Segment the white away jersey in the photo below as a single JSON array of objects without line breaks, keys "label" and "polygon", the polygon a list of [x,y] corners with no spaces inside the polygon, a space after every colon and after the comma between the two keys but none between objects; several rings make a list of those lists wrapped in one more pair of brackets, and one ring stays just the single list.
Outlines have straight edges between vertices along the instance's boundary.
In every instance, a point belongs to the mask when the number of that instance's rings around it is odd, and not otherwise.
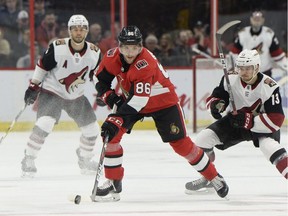
[{"label": "white away jersey", "polygon": [[[247,112],[252,112],[255,117],[254,120],[254,126],[250,130],[254,132],[265,133],[270,133],[280,129],[280,122],[278,125],[277,115],[281,114],[282,116],[283,113],[281,101],[281,97],[279,91],[279,85],[270,77],[264,74],[260,82],[252,85],[249,85],[241,81],[240,77],[236,74],[230,74],[229,77],[230,82],[236,108],[236,110],[241,110]],[[227,87],[226,80],[224,80],[224,89],[228,92]],[[231,103],[229,105],[232,111]]]},{"label": "white away jersey", "polygon": [[[42,85],[43,90],[49,91],[65,99],[70,100],[76,99],[84,94],[84,86],[87,81],[89,81],[89,75],[90,71],[94,71],[99,62],[100,56],[100,50],[93,44],[85,41],[85,46],[81,52],[76,52],[69,46],[69,42],[70,38],[56,40],[51,44],[49,48],[45,53],[42,58],[37,65],[35,70],[43,70],[47,72],[47,74],[44,78]],[[52,65],[52,68],[49,68],[49,65]]]}]

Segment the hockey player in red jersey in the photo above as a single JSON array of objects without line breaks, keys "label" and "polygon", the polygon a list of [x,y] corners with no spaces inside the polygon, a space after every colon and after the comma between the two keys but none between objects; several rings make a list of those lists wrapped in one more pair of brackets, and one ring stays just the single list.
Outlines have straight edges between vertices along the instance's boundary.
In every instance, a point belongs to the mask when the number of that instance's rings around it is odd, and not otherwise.
[{"label": "hockey player in red jersey", "polygon": [[30,84],[26,91],[24,100],[26,104],[33,104],[39,94],[38,101],[37,120],[28,141],[25,151],[25,156],[22,161],[22,170],[24,176],[34,176],[37,171],[34,160],[35,160],[46,138],[52,131],[54,125],[58,123],[61,115],[62,109],[76,122],[82,133],[80,138],[79,147],[76,151],[78,158],[78,164],[82,173],[95,173],[98,164],[91,159],[94,155],[93,151],[99,131],[99,126],[96,120],[96,116],[93,109],[88,100],[84,95],[84,87],[88,80],[92,81],[93,72],[99,63],[100,59],[100,50],[94,45],[85,40],[89,30],[88,20],[82,15],[72,15],[68,22],[69,38],[58,39],[51,43],[49,47],[37,64]]},{"label": "hockey player in red jersey", "polygon": [[279,41],[274,32],[270,27],[264,26],[265,19],[262,12],[256,11],[251,14],[250,21],[251,25],[243,28],[238,33],[237,37],[235,38],[234,43],[232,47],[231,52],[237,56],[242,50],[247,49],[251,50],[256,49],[260,55],[261,60],[261,64],[260,71],[268,76],[272,76],[273,61],[282,69],[284,73],[287,73],[287,59],[283,51],[280,46]]},{"label": "hockey player in red jersey", "polygon": [[[230,112],[222,117],[222,114],[228,106],[232,107],[229,98],[226,82],[223,77],[219,85],[213,90],[212,95],[207,98],[207,106],[210,110],[212,115],[217,121],[212,124],[198,134],[195,140],[196,145],[205,151],[212,162],[216,158],[213,149],[215,147],[220,150],[224,150],[237,144],[243,141],[253,141],[254,145],[261,150],[267,160],[269,160],[286,179],[288,178],[287,153],[284,147],[280,145],[280,128],[285,118],[282,107],[281,96],[279,90],[279,85],[270,77],[259,72],[260,64],[260,58],[259,53],[255,50],[243,50],[239,55],[236,61],[236,68],[239,72],[229,74],[229,79],[235,104],[237,111],[237,115]],[[212,187],[211,183],[203,178],[186,183],[186,192],[189,194],[200,189],[205,188]]]},{"label": "hockey player in red jersey", "polygon": [[[139,29],[135,26],[129,26],[123,28],[118,36],[119,46],[107,51],[102,60],[96,72],[96,89],[101,100],[111,108],[115,105],[118,107],[116,114],[110,114],[106,119],[101,128],[101,137],[109,136],[109,141],[106,149],[104,162],[105,176],[108,180],[101,186],[97,188],[96,197],[99,201],[110,199],[116,201],[120,199],[119,193],[122,191],[122,181],[124,174],[124,169],[122,165],[123,151],[121,144],[122,137],[125,133],[130,132],[134,124],[145,117],[152,117],[155,123],[158,132],[161,137],[163,142],[169,143],[175,152],[186,159],[191,165],[209,181],[210,181],[220,197],[225,197],[228,193],[228,187],[222,176],[218,174],[214,166],[209,160],[202,150],[194,144],[192,140],[187,136],[182,109],[179,104],[178,98],[175,92],[175,87],[171,82],[167,73],[152,53],[142,46],[142,36]],[[123,95],[119,95],[112,89],[111,84],[115,77],[122,91]]]}]

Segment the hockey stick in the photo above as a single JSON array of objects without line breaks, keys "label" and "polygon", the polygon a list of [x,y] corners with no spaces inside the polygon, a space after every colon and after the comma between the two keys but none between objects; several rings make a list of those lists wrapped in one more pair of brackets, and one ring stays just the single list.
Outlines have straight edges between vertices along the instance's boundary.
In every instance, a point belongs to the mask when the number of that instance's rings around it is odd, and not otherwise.
[{"label": "hockey stick", "polygon": [[27,106],[26,102],[25,105],[24,105],[16,116],[15,118],[10,125],[6,131],[6,133],[2,136],[0,140],[0,145],[4,139],[13,128],[15,124],[19,118],[26,108]]},{"label": "hockey stick", "polygon": [[193,51],[200,55],[201,55],[208,59],[214,59],[214,63],[215,61],[218,66],[222,66],[221,62],[220,62],[216,60],[211,56],[195,47],[193,47],[192,50]]},{"label": "hockey stick", "polygon": [[216,32],[216,37],[220,59],[222,64],[224,75],[227,85],[229,96],[233,111],[232,112],[234,115],[238,113],[237,112],[234,99],[230,82],[228,75],[228,72],[224,54],[221,43],[221,38],[225,31],[237,24],[241,23],[241,21],[237,20],[226,23]]},{"label": "hockey stick", "polygon": [[[99,181],[103,167],[104,160],[105,156],[106,149],[109,139],[109,135],[105,135],[104,139],[101,152],[97,169],[94,184],[91,196],[88,198],[87,196],[75,195],[70,195],[68,196],[68,200],[73,202],[76,204],[80,204],[80,203],[82,200],[88,202],[97,202],[95,198],[96,198],[96,194],[99,182]],[[117,106],[114,104],[112,111],[112,113],[116,113],[117,109]]]}]

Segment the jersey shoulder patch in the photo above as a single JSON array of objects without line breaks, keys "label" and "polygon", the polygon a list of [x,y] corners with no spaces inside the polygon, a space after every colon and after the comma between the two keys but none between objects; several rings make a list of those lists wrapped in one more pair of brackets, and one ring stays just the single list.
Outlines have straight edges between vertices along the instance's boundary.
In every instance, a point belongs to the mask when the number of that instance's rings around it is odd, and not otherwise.
[{"label": "jersey shoulder patch", "polygon": [[90,43],[90,48],[93,52],[94,51],[98,52],[99,48],[100,47],[98,47],[94,44]]},{"label": "jersey shoulder patch", "polygon": [[117,47],[116,47],[114,48],[113,48],[107,51],[107,57],[113,57],[117,49]]},{"label": "jersey shoulder patch", "polygon": [[276,85],[278,84],[272,79],[268,77],[268,79],[267,77],[264,81],[264,83],[270,86],[271,87],[275,86]]},{"label": "jersey shoulder patch", "polygon": [[135,66],[137,69],[138,70],[142,69],[148,66],[149,65],[147,61],[144,59],[140,60],[135,63]]},{"label": "jersey shoulder patch", "polygon": [[57,39],[55,42],[55,44],[56,46],[61,45],[67,44],[66,43],[64,39]]}]

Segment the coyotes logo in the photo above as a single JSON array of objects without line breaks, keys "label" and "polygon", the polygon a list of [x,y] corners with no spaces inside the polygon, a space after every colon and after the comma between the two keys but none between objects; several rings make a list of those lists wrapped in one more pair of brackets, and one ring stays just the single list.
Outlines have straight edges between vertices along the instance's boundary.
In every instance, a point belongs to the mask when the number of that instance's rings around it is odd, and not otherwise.
[{"label": "coyotes logo", "polygon": [[79,84],[83,84],[85,83],[85,79],[84,78],[88,70],[88,66],[87,66],[79,72],[76,72],[69,75],[69,76],[59,80],[60,83],[66,86],[65,87],[65,88],[68,93],[74,92],[75,89],[79,87],[78,86]]}]

